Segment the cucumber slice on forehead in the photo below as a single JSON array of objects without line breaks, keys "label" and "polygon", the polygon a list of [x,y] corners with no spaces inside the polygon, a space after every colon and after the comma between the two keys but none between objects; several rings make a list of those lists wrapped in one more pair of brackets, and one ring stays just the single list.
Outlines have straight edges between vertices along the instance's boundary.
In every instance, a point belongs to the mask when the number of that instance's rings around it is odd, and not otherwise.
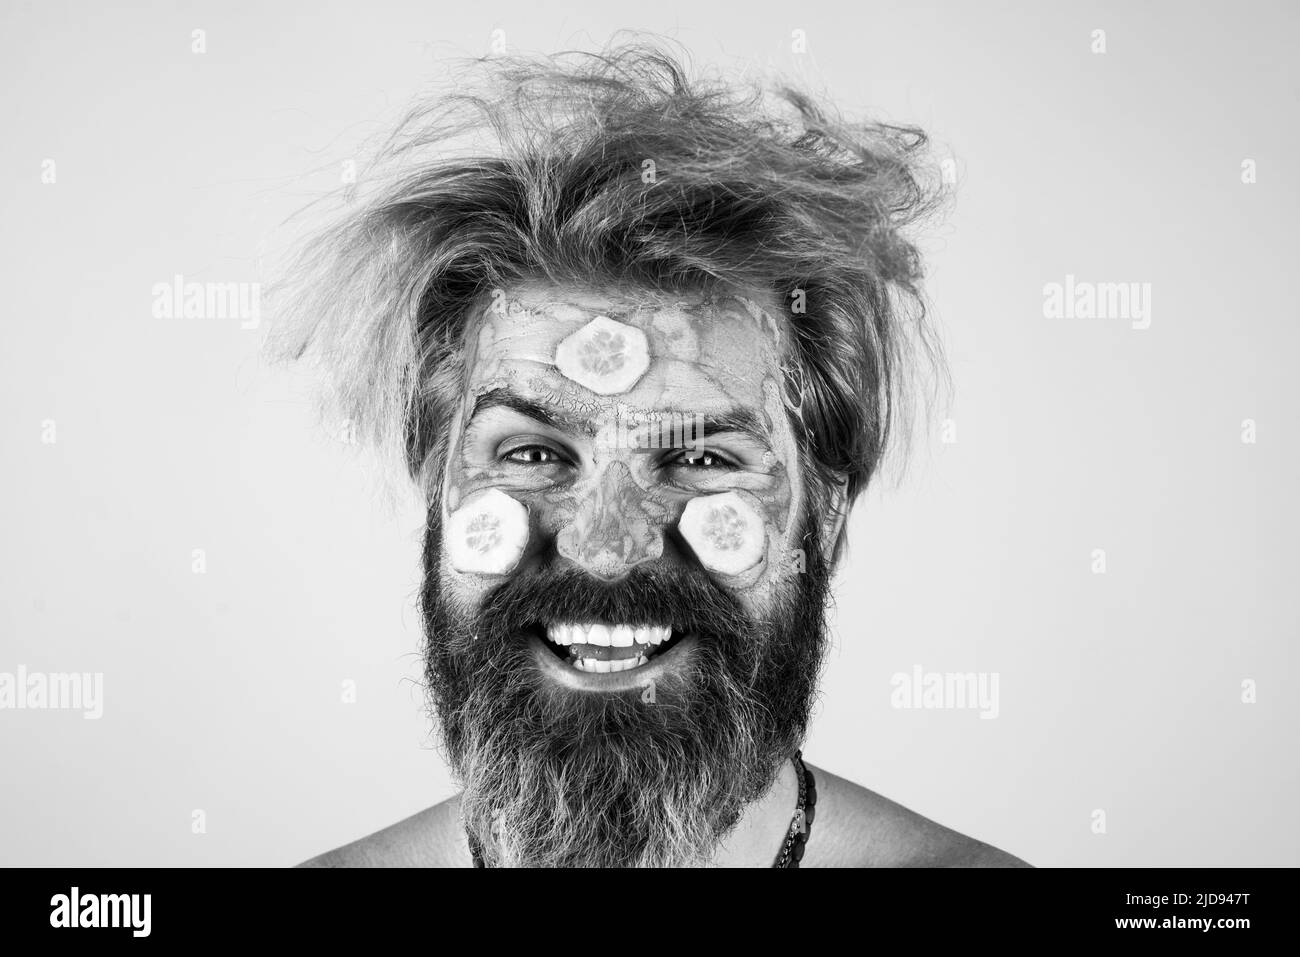
[{"label": "cucumber slice on forehead", "polygon": [[556,350],[555,365],[564,376],[595,393],[602,395],[620,394],[631,389],[649,367],[650,358],[647,338],[640,329],[599,315],[582,328],[561,341]]}]

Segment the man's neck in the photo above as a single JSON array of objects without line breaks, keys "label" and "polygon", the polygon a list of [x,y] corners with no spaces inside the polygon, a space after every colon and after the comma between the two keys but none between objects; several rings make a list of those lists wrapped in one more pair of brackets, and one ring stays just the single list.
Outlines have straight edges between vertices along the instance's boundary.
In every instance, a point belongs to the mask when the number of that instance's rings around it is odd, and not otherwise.
[{"label": "man's neck", "polygon": [[720,846],[713,858],[712,865],[722,867],[772,867],[789,832],[798,799],[798,779],[793,762],[787,759],[781,766],[775,781],[765,794],[746,807],[737,825]]}]

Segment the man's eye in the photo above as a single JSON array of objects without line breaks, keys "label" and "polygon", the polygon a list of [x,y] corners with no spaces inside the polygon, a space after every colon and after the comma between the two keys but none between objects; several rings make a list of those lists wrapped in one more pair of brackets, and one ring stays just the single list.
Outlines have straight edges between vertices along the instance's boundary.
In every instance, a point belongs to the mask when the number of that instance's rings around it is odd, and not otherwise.
[{"label": "man's eye", "polygon": [[532,445],[518,448],[506,453],[504,460],[521,464],[552,464],[562,462],[563,458],[555,450],[542,446]]},{"label": "man's eye", "polygon": [[695,450],[682,453],[673,459],[671,464],[684,466],[695,469],[731,468],[735,466],[728,460],[715,452],[700,450]]}]

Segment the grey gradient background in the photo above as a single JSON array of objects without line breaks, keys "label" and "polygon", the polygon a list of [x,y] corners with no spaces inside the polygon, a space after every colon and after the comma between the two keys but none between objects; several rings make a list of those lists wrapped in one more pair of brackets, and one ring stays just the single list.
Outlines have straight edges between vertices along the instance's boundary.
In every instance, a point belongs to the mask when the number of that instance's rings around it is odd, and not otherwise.
[{"label": "grey gradient background", "polygon": [[[1294,865],[1300,862],[1296,750],[1297,326],[1297,12],[1293,3],[747,3],[356,3],[124,5],[4,1],[0,22],[3,319],[0,323],[0,670],[104,672],[105,716],[96,722],[65,711],[0,711],[0,863],[32,865],[289,864],[387,825],[453,793],[423,713],[415,599],[422,513],[411,501],[386,506],[366,460],[317,423],[306,374],[270,368],[259,355],[263,333],[233,321],[153,319],[150,288],[178,273],[196,281],[258,281],[285,217],[337,181],[340,167],[428,83],[446,57],[484,54],[496,29],[518,50],[592,48],[623,27],[675,37],[701,62],[772,67],[811,78],[847,109],[924,126],[957,161],[958,203],[928,239],[933,309],[951,361],[954,395],[925,428],[902,481],[878,483],[852,516],[850,554],[838,577],[835,643],[808,752],[810,759],[944,823],[1041,865]],[[1042,286],[1065,278],[1152,283],[1152,325],[1044,319]],[[891,708],[891,675],[922,668],[1000,674],[1000,716]],[[1258,703],[1241,703],[1241,680],[1257,681]],[[194,28],[207,30],[207,53],[189,52]],[[206,549],[207,574],[191,573],[193,548]],[[1107,574],[1092,574],[1092,549],[1106,549]],[[794,29],[807,32],[808,54],[791,55]],[[1107,53],[1090,53],[1092,30],[1106,30]],[[1257,161],[1258,183],[1240,182],[1245,158]],[[1255,445],[1239,438],[1245,418],[1259,423]],[[43,160],[57,161],[57,183],[41,183]],[[357,703],[341,703],[342,681],[356,681]],[[956,423],[957,442],[940,442],[942,419]],[[193,810],[206,812],[206,834],[191,833]],[[1093,810],[1106,811],[1106,834],[1092,832]],[[57,422],[57,443],[40,441],[47,419]]]}]

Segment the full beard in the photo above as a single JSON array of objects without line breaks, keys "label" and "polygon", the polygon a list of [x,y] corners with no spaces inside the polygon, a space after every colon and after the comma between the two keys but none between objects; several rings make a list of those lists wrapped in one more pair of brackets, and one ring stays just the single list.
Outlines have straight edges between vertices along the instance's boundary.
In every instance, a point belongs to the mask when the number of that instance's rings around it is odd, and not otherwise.
[{"label": "full beard", "polygon": [[[782,583],[760,621],[697,567],[640,565],[614,584],[596,581],[574,566],[531,568],[503,582],[472,615],[447,600],[440,582],[441,527],[437,508],[431,510],[425,539],[422,602],[426,639],[426,679],[444,749],[463,787],[460,810],[467,830],[491,867],[575,867],[698,866],[707,864],[746,806],[764,794],[804,737],[825,647],[825,614],[830,576],[813,531],[805,537],[806,571]],[[538,670],[528,632],[550,621],[662,623],[696,637],[688,654],[656,682],[652,697],[638,689],[618,693],[581,692],[562,686]]]}]

